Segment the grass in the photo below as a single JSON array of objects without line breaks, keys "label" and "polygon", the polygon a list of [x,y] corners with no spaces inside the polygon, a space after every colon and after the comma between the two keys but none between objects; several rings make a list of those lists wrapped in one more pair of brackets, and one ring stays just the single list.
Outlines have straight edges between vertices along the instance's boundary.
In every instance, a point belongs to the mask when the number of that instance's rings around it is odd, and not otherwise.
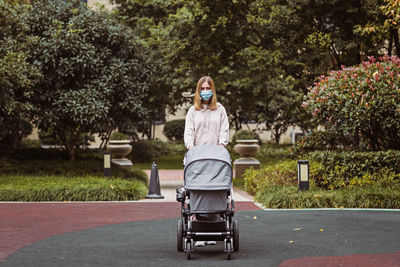
[{"label": "grass", "polygon": [[110,201],[137,200],[142,198],[146,195],[147,189],[145,182],[135,180],[129,180],[118,178],[111,179],[103,177],[75,177],[53,176],[26,176],[9,175],[0,177],[0,201]]}]

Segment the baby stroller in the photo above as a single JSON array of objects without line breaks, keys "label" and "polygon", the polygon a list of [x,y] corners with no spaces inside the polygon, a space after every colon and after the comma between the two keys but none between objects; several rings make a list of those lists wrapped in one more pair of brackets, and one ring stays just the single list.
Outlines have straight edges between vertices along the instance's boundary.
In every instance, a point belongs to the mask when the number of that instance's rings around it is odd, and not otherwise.
[{"label": "baby stroller", "polygon": [[238,222],[232,219],[234,212],[234,206],[232,182],[232,169],[230,156],[228,151],[224,147],[218,146],[204,146],[196,146],[187,152],[184,170],[184,187],[178,188],[176,197],[178,202],[181,202],[181,217],[178,221],[177,230],[177,251],[185,251],[187,259],[191,259],[191,254],[194,250],[194,241],[224,241],[224,250],[227,254],[227,258],[231,260],[231,252],[239,250],[239,229]]}]

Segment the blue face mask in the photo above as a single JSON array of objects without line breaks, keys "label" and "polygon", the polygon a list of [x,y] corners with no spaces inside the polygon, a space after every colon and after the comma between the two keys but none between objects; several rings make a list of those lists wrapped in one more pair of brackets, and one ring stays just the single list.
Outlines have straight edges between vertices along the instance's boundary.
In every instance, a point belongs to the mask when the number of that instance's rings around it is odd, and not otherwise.
[{"label": "blue face mask", "polygon": [[212,98],[213,92],[210,90],[205,90],[200,92],[200,97],[205,101],[206,101],[210,100],[211,96]]}]

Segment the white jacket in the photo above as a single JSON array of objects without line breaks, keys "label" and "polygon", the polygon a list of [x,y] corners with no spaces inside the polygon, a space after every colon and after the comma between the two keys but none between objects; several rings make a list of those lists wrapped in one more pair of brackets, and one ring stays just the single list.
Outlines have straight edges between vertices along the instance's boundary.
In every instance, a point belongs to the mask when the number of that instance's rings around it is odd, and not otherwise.
[{"label": "white jacket", "polygon": [[186,116],[185,130],[184,135],[184,140],[186,148],[190,148],[194,146],[201,145],[216,145],[223,144],[225,147],[229,141],[229,124],[227,114],[225,108],[219,103],[217,103],[217,109],[211,110],[207,105],[203,105],[202,110],[196,110],[194,106],[190,107]]}]

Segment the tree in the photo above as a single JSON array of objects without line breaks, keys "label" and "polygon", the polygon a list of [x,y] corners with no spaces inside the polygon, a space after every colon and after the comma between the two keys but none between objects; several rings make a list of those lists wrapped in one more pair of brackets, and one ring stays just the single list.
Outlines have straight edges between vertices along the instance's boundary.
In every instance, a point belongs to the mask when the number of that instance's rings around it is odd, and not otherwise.
[{"label": "tree", "polygon": [[32,129],[29,119],[32,110],[32,106],[29,102],[32,95],[32,88],[41,76],[40,71],[33,65],[27,62],[27,48],[31,45],[35,45],[36,40],[28,35],[28,27],[26,19],[28,13],[27,6],[22,5],[8,1],[1,1],[0,4],[0,130],[0,142],[2,146],[9,146],[15,149],[18,145],[23,137],[31,133]]},{"label": "tree", "polygon": [[290,125],[299,125],[305,128],[310,128],[309,115],[300,109],[302,97],[318,76],[332,69],[340,69],[342,65],[350,65],[359,64],[365,55],[378,55],[385,39],[377,39],[373,41],[354,32],[354,25],[363,24],[374,17],[375,4],[382,0],[333,0],[310,1],[306,0],[257,0],[233,1],[219,0],[209,1],[203,0],[195,1],[173,0],[168,1],[134,0],[130,1],[116,0],[120,18],[140,33],[144,42],[155,50],[159,60],[157,64],[163,71],[157,72],[156,78],[161,80],[166,90],[159,95],[173,107],[182,102],[181,92],[189,90],[194,91],[194,84],[200,76],[209,75],[216,81],[218,96],[226,108],[232,124],[239,130],[244,121],[256,118],[260,123],[264,123],[268,129],[273,129],[276,139]]},{"label": "tree", "polygon": [[131,30],[102,14],[89,10],[78,1],[46,0],[33,2],[28,18],[31,34],[38,38],[38,44],[30,49],[29,60],[39,68],[45,75],[41,81],[33,87],[32,103],[36,106],[36,113],[33,119],[40,129],[52,129],[62,141],[69,153],[70,159],[74,159],[75,147],[82,133],[100,133],[104,138],[108,138],[112,130],[117,128],[132,129],[139,129],[148,112],[143,103],[148,96],[148,77],[151,71],[139,54],[140,46],[136,41],[136,37]]},{"label": "tree", "polygon": [[388,47],[381,45],[381,47],[387,50],[387,54],[391,56],[393,52],[393,44],[396,49],[396,55],[400,56],[399,28],[400,22],[400,5],[399,1],[393,0],[379,0],[375,1],[369,1],[374,2],[373,5],[370,5],[369,14],[369,19],[363,24],[359,24],[355,26],[354,32],[361,36],[366,37],[372,39],[376,44],[376,40],[380,40],[380,43],[388,41]]}]

